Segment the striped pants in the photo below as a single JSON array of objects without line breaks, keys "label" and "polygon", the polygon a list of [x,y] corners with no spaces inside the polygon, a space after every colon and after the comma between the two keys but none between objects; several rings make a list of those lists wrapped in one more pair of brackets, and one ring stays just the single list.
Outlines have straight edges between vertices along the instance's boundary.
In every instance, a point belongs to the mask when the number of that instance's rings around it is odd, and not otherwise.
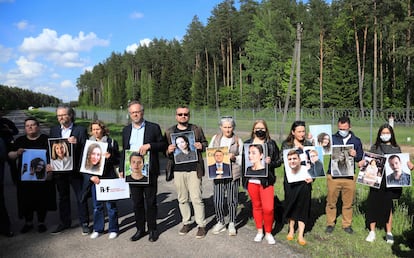
[{"label": "striped pants", "polygon": [[235,223],[238,203],[238,191],[240,184],[240,179],[233,181],[233,179],[220,179],[218,180],[214,180],[214,197],[213,195],[214,201],[215,213],[217,222],[225,223],[224,218],[225,220],[225,199],[227,195],[227,204],[229,215],[229,222]]}]

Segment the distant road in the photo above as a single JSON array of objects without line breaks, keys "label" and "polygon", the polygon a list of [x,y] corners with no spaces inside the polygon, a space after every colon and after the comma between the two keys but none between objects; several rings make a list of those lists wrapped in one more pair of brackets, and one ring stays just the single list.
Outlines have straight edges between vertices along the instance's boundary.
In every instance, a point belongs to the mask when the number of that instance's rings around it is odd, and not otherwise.
[{"label": "distant road", "polygon": [[[134,219],[132,211],[132,203],[130,199],[118,201],[120,229],[120,236],[114,240],[108,240],[106,234],[94,240],[86,236],[82,236],[76,216],[76,205],[72,201],[72,210],[73,228],[57,236],[53,236],[48,233],[56,227],[58,220],[58,212],[50,212],[45,220],[49,231],[41,234],[34,231],[24,234],[18,233],[25,221],[19,219],[17,214],[16,191],[7,168],[6,174],[5,189],[6,203],[12,223],[12,228],[16,236],[12,238],[7,238],[0,236],[0,257],[246,257],[250,258],[257,257],[306,257],[304,249],[299,247],[296,251],[286,245],[284,238],[286,229],[283,229],[281,234],[276,234],[276,245],[268,245],[265,240],[261,243],[256,243],[252,240],[257,232],[252,223],[246,221],[250,212],[243,211],[239,216],[238,235],[233,237],[229,236],[224,232],[218,235],[213,235],[210,230],[204,239],[195,239],[196,227],[185,236],[179,236],[178,232],[181,227],[176,193],[173,182],[166,182],[164,173],[158,178],[158,204],[159,210],[157,220],[160,237],[158,241],[154,243],[149,242],[147,236],[136,242],[130,242],[129,238],[135,233]],[[204,178],[203,183],[204,189],[203,196],[206,206],[206,217],[208,224],[207,228],[209,231],[215,223],[214,216],[212,194],[212,182]],[[26,117],[22,111],[13,111],[5,116],[14,121],[20,132],[24,133],[23,122]],[[242,192],[240,196],[243,201],[247,198]],[[48,134],[49,128],[41,128]],[[239,210],[245,205],[240,205]]]}]

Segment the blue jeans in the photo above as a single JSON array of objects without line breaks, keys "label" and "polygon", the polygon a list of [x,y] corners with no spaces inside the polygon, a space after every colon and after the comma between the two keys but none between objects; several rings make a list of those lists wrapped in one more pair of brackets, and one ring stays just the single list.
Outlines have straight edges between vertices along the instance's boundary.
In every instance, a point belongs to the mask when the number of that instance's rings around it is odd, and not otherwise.
[{"label": "blue jeans", "polygon": [[105,221],[104,204],[106,204],[107,212],[109,220],[109,227],[108,231],[111,232],[119,232],[118,215],[118,210],[116,205],[116,201],[97,201],[96,199],[96,195],[95,184],[93,184],[91,188],[94,212],[93,215],[94,221],[93,228],[95,232],[103,233],[104,229]]}]

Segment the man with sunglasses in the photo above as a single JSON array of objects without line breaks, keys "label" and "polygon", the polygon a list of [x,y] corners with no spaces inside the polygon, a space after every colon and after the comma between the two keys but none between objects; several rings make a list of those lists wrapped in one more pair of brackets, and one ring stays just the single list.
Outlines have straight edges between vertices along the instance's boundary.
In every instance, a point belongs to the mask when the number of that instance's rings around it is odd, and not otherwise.
[{"label": "man with sunglasses", "polygon": [[[201,127],[189,123],[190,117],[190,111],[188,107],[181,106],[176,109],[176,118],[177,124],[167,129],[165,136],[168,146],[166,153],[169,159],[166,167],[173,171],[174,181],[177,191],[180,213],[181,213],[183,226],[179,232],[180,235],[186,235],[191,229],[191,217],[190,198],[194,209],[194,214],[195,220],[198,226],[198,230],[195,237],[198,239],[204,238],[206,234],[205,225],[206,227],[204,205],[202,197],[202,178],[204,175],[204,164],[202,154],[205,151],[208,144],[203,131]],[[171,134],[188,132],[190,131],[194,132],[195,139],[194,144],[198,156],[198,160],[185,163],[175,164],[174,161],[174,152],[177,147],[171,138]]]}]

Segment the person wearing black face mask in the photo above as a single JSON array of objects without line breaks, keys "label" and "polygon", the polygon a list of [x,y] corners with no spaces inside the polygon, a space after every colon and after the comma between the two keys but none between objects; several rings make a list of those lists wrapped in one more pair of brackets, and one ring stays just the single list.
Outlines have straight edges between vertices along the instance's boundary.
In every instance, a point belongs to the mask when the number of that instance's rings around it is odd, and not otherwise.
[{"label": "person wearing black face mask", "polygon": [[[274,219],[274,183],[276,182],[275,169],[281,165],[281,161],[279,155],[279,149],[275,141],[271,139],[269,133],[267,125],[264,120],[259,119],[255,121],[252,128],[251,137],[249,140],[245,141],[245,144],[261,145],[265,145],[267,149],[267,155],[264,157],[266,166],[268,173],[268,177],[247,177],[243,173],[243,185],[247,188],[252,201],[253,211],[253,217],[256,223],[257,233],[254,239],[257,242],[262,242],[263,237],[267,240],[268,244],[275,244],[275,240],[271,232]],[[243,171],[246,171],[245,159],[243,159]],[[244,149],[244,153],[250,150]],[[265,234],[262,232],[264,227]],[[243,157],[247,157],[244,154]]]},{"label": "person wearing black face mask", "polygon": [[[392,214],[394,209],[393,204],[393,199],[399,199],[403,189],[400,187],[386,188],[386,177],[384,172],[383,177],[381,181],[381,185],[379,189],[371,187],[369,193],[367,200],[366,226],[370,231],[365,241],[372,242],[376,239],[375,229],[378,224],[381,227],[385,226],[386,234],[385,241],[391,245],[394,241],[392,233]],[[371,146],[370,152],[382,155],[387,154],[392,154],[401,153],[401,147],[397,144],[394,132],[393,127],[388,124],[384,124],[379,128],[375,144]],[[408,161],[408,166],[411,171],[414,167],[412,162]]]},{"label": "person wearing black face mask", "polygon": [[[351,234],[353,233],[352,224],[353,203],[356,185],[356,176],[342,177],[333,177],[331,174],[331,168],[328,169],[327,176],[327,186],[328,190],[326,208],[326,219],[327,226],[325,232],[329,234],[333,232],[337,215],[337,200],[341,192],[342,206],[342,227],[345,232]],[[351,127],[350,118],[345,116],[338,119],[338,132],[332,136],[333,145],[354,145],[353,149],[350,149],[348,154],[353,157],[355,162],[361,162],[360,167],[364,164],[363,155],[364,154],[361,140],[350,131]]]}]

